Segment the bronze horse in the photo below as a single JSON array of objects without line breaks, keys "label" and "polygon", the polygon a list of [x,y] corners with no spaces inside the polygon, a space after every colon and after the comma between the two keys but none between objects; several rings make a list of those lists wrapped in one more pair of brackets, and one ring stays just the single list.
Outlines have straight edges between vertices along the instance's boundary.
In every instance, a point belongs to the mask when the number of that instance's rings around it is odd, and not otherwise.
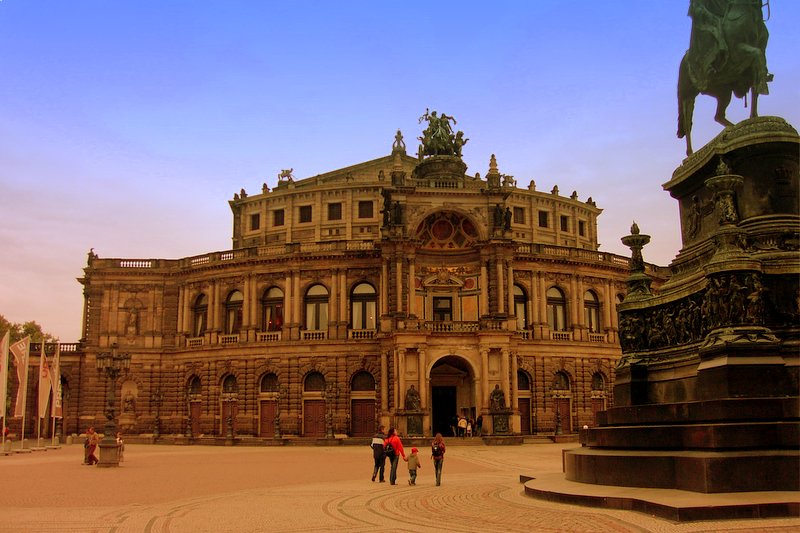
[{"label": "bronze horse", "polygon": [[688,156],[693,152],[691,141],[692,120],[695,99],[700,94],[710,95],[718,101],[714,120],[726,127],[733,124],[726,118],[726,110],[734,94],[741,99],[751,93],[751,118],[757,116],[757,102],[759,94],[767,94],[767,82],[772,80],[772,76],[767,72],[765,51],[769,34],[762,19],[762,0],[691,0],[690,15],[693,19],[691,45],[681,60],[678,83],[678,138],[686,138]]}]

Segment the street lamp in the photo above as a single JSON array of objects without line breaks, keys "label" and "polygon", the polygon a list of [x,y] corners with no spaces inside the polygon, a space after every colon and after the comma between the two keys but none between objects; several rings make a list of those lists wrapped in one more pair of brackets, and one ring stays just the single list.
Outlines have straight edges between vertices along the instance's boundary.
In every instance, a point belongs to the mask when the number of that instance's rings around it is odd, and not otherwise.
[{"label": "street lamp", "polygon": [[333,416],[333,411],[334,403],[339,399],[340,392],[337,384],[333,383],[328,385],[323,392],[323,396],[327,401],[326,428],[326,438],[330,439],[334,439]]},{"label": "street lamp", "polygon": [[96,359],[97,371],[105,373],[108,383],[106,401],[106,423],[104,429],[104,436],[99,445],[101,452],[97,466],[102,467],[119,466],[119,449],[116,441],[117,425],[115,421],[115,383],[120,373],[129,369],[131,358],[130,354],[117,354],[117,344],[112,344],[110,353],[106,352],[97,354]]}]

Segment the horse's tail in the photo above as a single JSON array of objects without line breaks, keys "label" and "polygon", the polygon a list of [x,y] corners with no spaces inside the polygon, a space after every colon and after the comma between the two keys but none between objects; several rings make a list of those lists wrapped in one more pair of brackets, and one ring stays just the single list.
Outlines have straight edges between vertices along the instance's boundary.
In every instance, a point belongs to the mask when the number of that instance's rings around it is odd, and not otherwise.
[{"label": "horse's tail", "polygon": [[690,134],[692,127],[693,101],[696,97],[698,93],[694,88],[688,69],[687,53],[683,57],[680,63],[677,87],[678,114],[677,137],[682,138]]}]

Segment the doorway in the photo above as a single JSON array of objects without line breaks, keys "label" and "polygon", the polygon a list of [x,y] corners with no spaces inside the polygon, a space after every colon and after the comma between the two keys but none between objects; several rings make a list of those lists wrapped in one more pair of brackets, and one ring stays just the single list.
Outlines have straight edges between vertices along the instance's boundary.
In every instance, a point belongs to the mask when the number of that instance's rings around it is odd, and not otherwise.
[{"label": "doorway", "polygon": [[432,389],[432,434],[440,433],[444,435],[452,436],[452,432],[451,427],[453,424],[452,420],[455,416],[457,412],[457,395],[455,386],[434,386]]}]

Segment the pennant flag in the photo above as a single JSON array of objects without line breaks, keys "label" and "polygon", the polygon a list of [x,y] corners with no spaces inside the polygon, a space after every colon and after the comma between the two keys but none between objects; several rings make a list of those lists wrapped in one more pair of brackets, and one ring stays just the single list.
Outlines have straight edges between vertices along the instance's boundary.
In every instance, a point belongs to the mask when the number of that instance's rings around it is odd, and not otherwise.
[{"label": "pennant flag", "polygon": [[14,358],[18,382],[18,386],[14,414],[15,417],[22,417],[25,413],[25,403],[27,391],[27,382],[29,358],[30,340],[30,336],[28,336],[10,346],[10,351]]},{"label": "pennant flag", "polygon": [[39,418],[43,418],[46,416],[47,408],[49,402],[51,389],[51,377],[48,362],[45,353],[45,344],[42,340],[39,370],[39,383],[38,406]]},{"label": "pennant flag", "polygon": [[7,387],[8,375],[8,359],[10,339],[10,333],[8,330],[0,343],[0,410],[0,417],[5,419],[6,415]]},{"label": "pennant flag", "polygon": [[60,344],[57,342],[53,363],[51,370],[51,384],[53,391],[53,416],[57,418],[62,418],[62,395],[60,369]]}]

